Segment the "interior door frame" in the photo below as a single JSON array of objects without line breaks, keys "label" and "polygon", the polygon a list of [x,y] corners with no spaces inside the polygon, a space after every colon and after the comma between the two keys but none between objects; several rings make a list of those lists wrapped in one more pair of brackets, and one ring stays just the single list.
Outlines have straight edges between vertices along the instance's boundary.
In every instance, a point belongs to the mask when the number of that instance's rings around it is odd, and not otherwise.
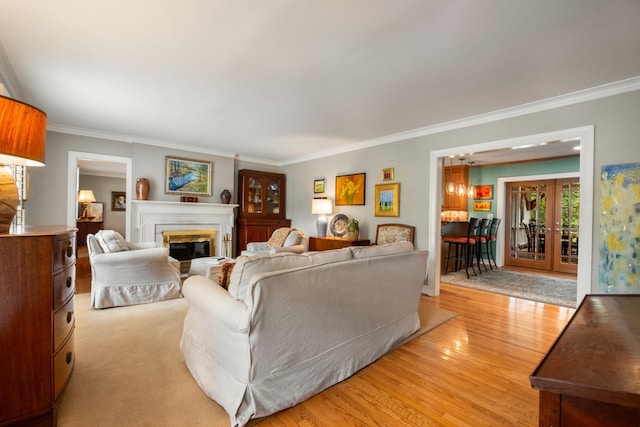
[{"label": "interior door frame", "polygon": [[67,207],[67,226],[76,227],[76,222],[77,196],[79,175],[78,166],[78,160],[85,159],[114,163],[121,163],[125,164],[126,170],[125,184],[126,188],[126,203],[125,232],[128,239],[131,234],[131,199],[131,190],[133,185],[132,178],[132,158],[83,152],[69,151],[68,156]]},{"label": "interior door frame", "polygon": [[[587,226],[579,228],[579,260],[577,280],[577,303],[581,302],[585,295],[591,292],[592,284],[593,224],[594,159],[594,125],[586,126],[502,140],[436,150],[431,151],[429,159],[428,230],[429,234],[428,243],[429,255],[427,277],[427,285],[423,288],[423,292],[430,296],[436,296],[440,294],[441,258],[441,217],[440,212],[443,195],[442,165],[441,158],[462,153],[489,151],[501,149],[509,149],[528,144],[544,144],[550,141],[567,140],[578,137],[580,141],[580,170],[579,175],[581,184],[580,193],[581,200],[580,211],[580,218]],[[504,186],[498,185],[498,194],[502,187],[502,203],[497,206],[504,206]],[[498,241],[504,238],[503,226],[498,231]]]}]

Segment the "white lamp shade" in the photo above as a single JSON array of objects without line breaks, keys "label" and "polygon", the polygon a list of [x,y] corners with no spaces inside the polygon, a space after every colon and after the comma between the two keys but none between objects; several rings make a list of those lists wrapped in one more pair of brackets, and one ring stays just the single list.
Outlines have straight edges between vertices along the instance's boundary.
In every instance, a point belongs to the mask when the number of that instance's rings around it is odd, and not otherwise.
[{"label": "white lamp shade", "polygon": [[312,199],[312,214],[325,215],[332,214],[332,199]]},{"label": "white lamp shade", "polygon": [[95,202],[96,200],[92,190],[80,190],[78,196],[78,202],[81,203],[88,203]]}]

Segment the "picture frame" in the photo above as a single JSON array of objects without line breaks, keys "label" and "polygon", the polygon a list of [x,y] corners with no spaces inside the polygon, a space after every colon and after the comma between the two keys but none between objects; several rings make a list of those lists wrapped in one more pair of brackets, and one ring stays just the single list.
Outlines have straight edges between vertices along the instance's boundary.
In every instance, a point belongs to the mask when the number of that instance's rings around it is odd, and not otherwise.
[{"label": "picture frame", "polygon": [[203,161],[170,156],[166,156],[165,161],[165,194],[211,196],[212,192],[213,174],[213,163],[209,161]]},{"label": "picture frame", "polygon": [[478,202],[473,202],[473,210],[476,211],[490,211],[491,209],[491,202],[489,201],[482,201]]},{"label": "picture frame", "polygon": [[91,217],[90,221],[95,222],[102,222],[103,220],[103,216],[104,204],[101,202],[90,202],[88,208],[88,215],[90,219]]},{"label": "picture frame", "polygon": [[336,176],[335,195],[335,206],[358,205],[365,205],[365,195],[366,173],[359,173],[355,174],[342,175]]},{"label": "picture frame", "polygon": [[382,180],[385,181],[393,181],[394,179],[394,168],[383,168],[382,171]]},{"label": "picture frame", "polygon": [[375,216],[391,217],[395,217],[399,216],[400,196],[400,183],[394,183],[392,184],[379,184],[375,185]]},{"label": "picture frame", "polygon": [[326,184],[326,179],[315,179],[314,182],[314,194],[318,194],[323,193],[325,192]]},{"label": "picture frame", "polygon": [[479,185],[474,187],[474,194],[473,196],[474,200],[488,200],[493,199],[493,185]]},{"label": "picture frame", "polygon": [[111,194],[111,210],[114,211],[125,211],[126,209],[126,194],[127,193],[123,192],[112,191]]}]

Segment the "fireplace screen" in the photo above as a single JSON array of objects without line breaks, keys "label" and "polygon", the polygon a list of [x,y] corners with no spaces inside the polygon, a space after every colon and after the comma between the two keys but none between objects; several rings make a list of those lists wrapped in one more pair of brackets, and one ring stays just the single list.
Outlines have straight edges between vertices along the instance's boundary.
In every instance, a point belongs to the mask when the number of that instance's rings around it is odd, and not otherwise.
[{"label": "fireplace screen", "polygon": [[216,250],[215,251],[216,230],[196,230],[190,231],[181,230],[177,231],[163,231],[163,246],[169,248],[170,256],[181,262],[181,272],[188,271],[192,259],[197,258],[215,256]]}]

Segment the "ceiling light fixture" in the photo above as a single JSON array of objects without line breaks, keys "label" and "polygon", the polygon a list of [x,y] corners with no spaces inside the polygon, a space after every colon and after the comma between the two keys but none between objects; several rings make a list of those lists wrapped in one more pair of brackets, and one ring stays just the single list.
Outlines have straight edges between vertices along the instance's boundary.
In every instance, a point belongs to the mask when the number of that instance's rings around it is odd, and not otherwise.
[{"label": "ceiling light fixture", "polygon": [[[456,194],[461,197],[465,195],[466,193],[466,188],[464,184],[465,183],[461,181],[457,186],[456,189]],[[462,157],[458,160],[460,160],[460,165],[462,170],[463,162],[466,159]]]},{"label": "ceiling light fixture", "polygon": [[454,182],[453,181],[452,177],[453,171],[452,172],[453,163],[452,165],[453,159],[454,158],[450,157],[449,179],[449,180],[446,186],[446,192],[449,194],[454,194],[456,190],[456,187]]},{"label": "ceiling light fixture", "polygon": [[[475,190],[474,186],[470,184],[467,192],[468,197],[473,197]],[[472,161],[469,163],[470,168],[473,168],[473,165],[476,163]]]}]

